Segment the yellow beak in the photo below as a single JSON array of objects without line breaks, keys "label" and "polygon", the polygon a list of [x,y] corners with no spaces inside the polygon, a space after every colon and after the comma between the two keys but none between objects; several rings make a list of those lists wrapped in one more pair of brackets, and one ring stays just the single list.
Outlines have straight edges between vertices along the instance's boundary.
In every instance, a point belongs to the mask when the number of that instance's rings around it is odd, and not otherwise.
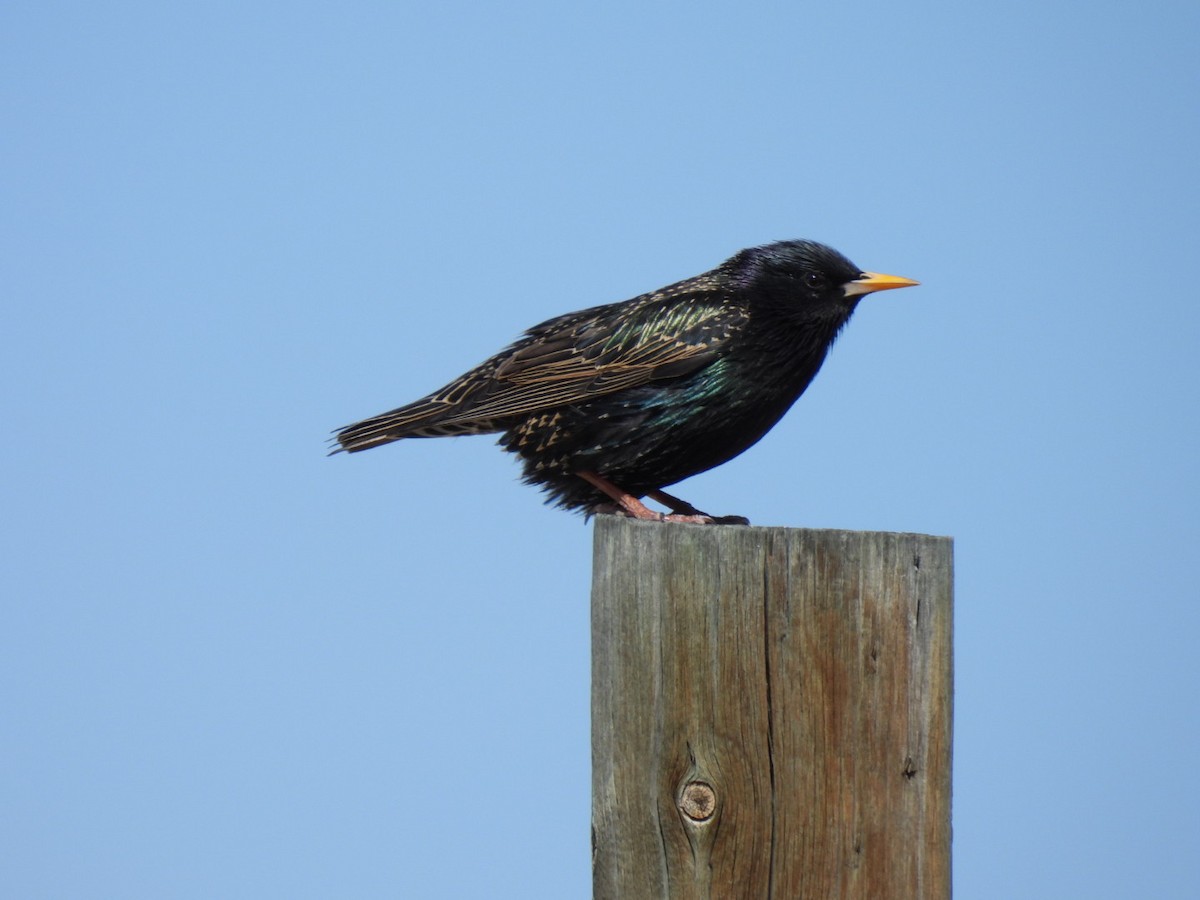
[{"label": "yellow beak", "polygon": [[849,297],[863,295],[878,291],[919,285],[917,281],[897,276],[867,272],[863,272],[860,277],[843,285],[844,296]]}]

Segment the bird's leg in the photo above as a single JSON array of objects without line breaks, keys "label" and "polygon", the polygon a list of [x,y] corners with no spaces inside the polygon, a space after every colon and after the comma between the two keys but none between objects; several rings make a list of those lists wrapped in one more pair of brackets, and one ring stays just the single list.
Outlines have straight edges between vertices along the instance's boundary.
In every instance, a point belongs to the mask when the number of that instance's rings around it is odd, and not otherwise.
[{"label": "bird's leg", "polygon": [[[581,471],[576,474],[611,498],[615,503],[618,509],[626,515],[640,520],[657,521],[668,521],[668,515],[656,512],[647,507],[637,498],[614,485],[606,479],[592,472]],[[701,520],[700,516],[693,516],[688,519],[698,524],[707,524],[707,519]],[[673,522],[679,519],[672,518]]]},{"label": "bird's leg", "polygon": [[717,517],[699,510],[687,501],[659,489],[648,492],[648,496],[671,509],[675,513],[692,516],[701,516],[709,519],[715,524],[733,524],[750,525],[749,520],[741,516],[727,516]]},{"label": "bird's leg", "polygon": [[686,501],[673,495],[661,490],[653,490],[648,492],[648,496],[660,503],[666,506],[676,513],[691,515],[707,515]]},{"label": "bird's leg", "polygon": [[693,510],[689,513],[676,511],[671,514],[659,513],[649,509],[636,497],[622,490],[604,478],[592,472],[581,471],[576,474],[595,487],[613,500],[617,506],[624,514],[637,519],[652,521],[697,524],[715,524],[718,520]]}]

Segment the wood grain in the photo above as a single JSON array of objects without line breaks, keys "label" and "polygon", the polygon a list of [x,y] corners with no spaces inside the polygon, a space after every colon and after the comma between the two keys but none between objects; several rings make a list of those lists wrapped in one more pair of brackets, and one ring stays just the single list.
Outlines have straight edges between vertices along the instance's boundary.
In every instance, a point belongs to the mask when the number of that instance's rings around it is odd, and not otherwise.
[{"label": "wood grain", "polygon": [[602,515],[596,519],[593,592],[593,851],[595,900],[778,898],[949,898],[950,881],[952,541],[924,535],[749,527],[665,525]]}]

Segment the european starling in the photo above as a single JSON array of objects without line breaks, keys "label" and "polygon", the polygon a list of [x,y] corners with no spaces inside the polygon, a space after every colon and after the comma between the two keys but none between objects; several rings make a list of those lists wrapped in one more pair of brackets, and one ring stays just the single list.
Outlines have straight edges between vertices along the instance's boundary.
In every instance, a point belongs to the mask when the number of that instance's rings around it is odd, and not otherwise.
[{"label": "european starling", "polygon": [[[413,403],[336,431],[340,449],[355,452],[400,439],[500,433],[499,445],[523,458],[525,483],[542,485],[552,503],[587,513],[612,511],[642,519],[698,523],[745,523],[741,517],[712,517],[661,489],[727,461],[758,442],[807,388],[862,296],[875,291],[916,285],[913,280],[863,271],[833,249],[812,241],[794,240],[745,249],[711,271],[634,298],[563,315],[535,326],[509,347],[442,388]],[[671,515],[651,511],[640,501],[647,496],[672,509]]]}]

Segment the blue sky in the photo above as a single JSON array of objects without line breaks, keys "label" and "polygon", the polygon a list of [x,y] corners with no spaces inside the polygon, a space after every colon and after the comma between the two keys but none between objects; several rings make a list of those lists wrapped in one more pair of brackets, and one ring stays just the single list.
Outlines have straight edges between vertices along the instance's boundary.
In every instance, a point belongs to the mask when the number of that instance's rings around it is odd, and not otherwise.
[{"label": "blue sky", "polygon": [[923,286],[866,300],[812,388],[767,439],[738,459],[678,487],[696,505],[772,525],[947,533],[956,539],[955,889],[962,898],[1200,896],[1198,496],[1197,238],[1200,233],[1200,7],[1190,3],[946,3],[274,4],[250,3],[8,3],[0,15],[2,356],[5,596],[0,641],[0,895],[15,897],[584,897],[589,895],[588,606],[591,528],[519,484],[517,464],[484,438],[410,442],[351,457],[324,457],[328,430],[435,389],[549,315],[628,297],[712,267],[743,246],[797,236],[828,241],[864,268],[918,278]]}]

